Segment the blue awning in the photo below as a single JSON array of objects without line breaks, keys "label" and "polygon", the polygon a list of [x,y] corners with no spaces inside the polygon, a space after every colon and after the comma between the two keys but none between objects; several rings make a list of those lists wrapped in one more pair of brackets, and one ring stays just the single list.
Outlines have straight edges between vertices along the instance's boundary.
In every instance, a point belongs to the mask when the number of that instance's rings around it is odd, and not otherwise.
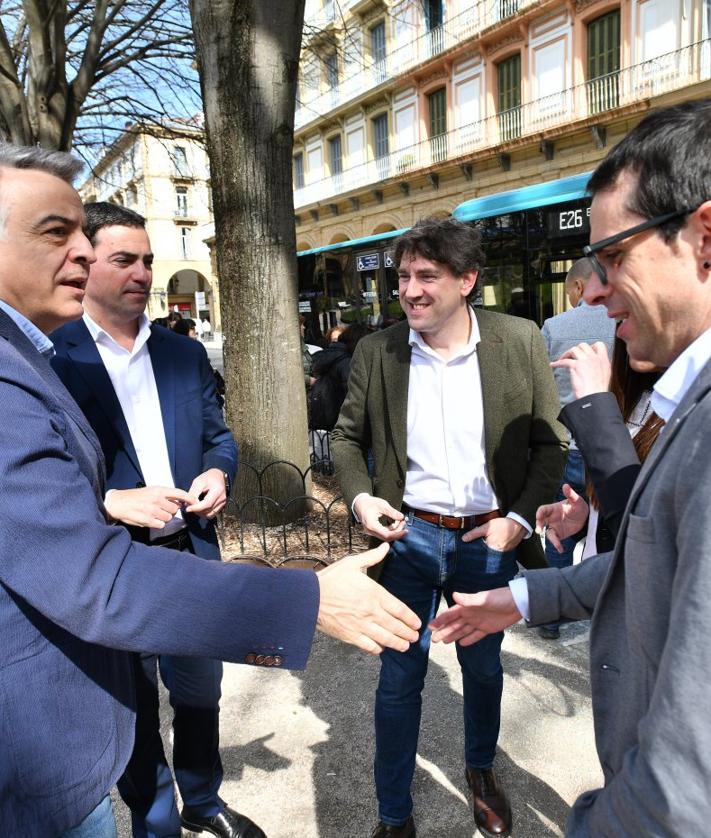
[{"label": "blue awning", "polygon": [[592,173],[587,172],[560,179],[515,189],[466,201],[453,210],[452,216],[462,221],[471,221],[542,206],[547,206],[583,198],[587,195],[586,187]]},{"label": "blue awning", "polygon": [[[462,222],[500,215],[531,208],[567,202],[585,197],[587,184],[592,173],[586,172],[580,174],[539,184],[535,184],[470,200],[459,205],[451,214]],[[392,239],[406,232],[409,228],[404,228],[399,230],[382,233],[297,252],[297,256],[314,255],[346,248],[362,247]]]},{"label": "blue awning", "polygon": [[337,243],[325,246],[310,249],[297,252],[297,256],[315,255],[320,253],[332,251],[348,247],[366,246],[370,244],[379,242],[397,237],[411,228],[407,227],[399,230],[386,232],[369,236]]}]

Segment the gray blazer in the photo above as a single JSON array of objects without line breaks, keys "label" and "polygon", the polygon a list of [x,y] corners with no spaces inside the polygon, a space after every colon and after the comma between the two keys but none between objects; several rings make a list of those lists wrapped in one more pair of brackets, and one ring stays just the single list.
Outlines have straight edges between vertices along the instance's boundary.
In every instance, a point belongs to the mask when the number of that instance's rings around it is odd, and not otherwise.
[{"label": "gray blazer", "polygon": [[711,419],[711,361],[703,369],[666,426],[642,468],[623,517],[615,551],[563,570],[549,569],[527,573],[532,623],[548,623],[563,617],[576,620],[592,616],[590,660],[596,743],[606,786],[586,793],[575,802],[565,834],[574,838],[706,835],[711,827],[711,726],[708,713],[711,678],[711,462],[709,454]]},{"label": "gray blazer", "polygon": [[[541,331],[551,360],[556,360],[566,351],[583,341],[590,343],[601,341],[607,345],[608,353],[612,355],[616,324],[613,318],[607,318],[607,309],[603,306],[590,306],[582,301],[577,307],[545,320]],[[574,400],[571,386],[569,370],[565,369],[555,369],[553,372],[562,407]]]}]

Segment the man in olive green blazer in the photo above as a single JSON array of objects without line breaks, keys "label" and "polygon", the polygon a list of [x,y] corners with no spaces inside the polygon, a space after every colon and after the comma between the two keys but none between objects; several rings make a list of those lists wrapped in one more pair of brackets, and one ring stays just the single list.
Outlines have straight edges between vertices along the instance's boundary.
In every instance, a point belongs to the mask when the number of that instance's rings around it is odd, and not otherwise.
[{"label": "man in olive green blazer", "polygon": [[[371,537],[391,542],[391,550],[379,569],[381,583],[418,613],[422,621],[421,642],[402,655],[381,655],[381,674],[376,700],[376,747],[375,776],[380,818],[373,838],[412,838],[415,834],[410,786],[414,770],[423,686],[429,646],[428,621],[434,617],[442,594],[450,601],[452,591],[487,589],[516,575],[516,559],[528,568],[546,566],[541,544],[533,531],[537,507],[554,497],[563,472],[567,443],[564,429],[557,423],[558,397],[544,342],[534,322],[470,307],[467,299],[474,291],[483,259],[478,232],[468,225],[449,219],[420,222],[394,245],[400,279],[400,301],[409,320],[361,340],[353,356],[348,393],[331,440],[336,472],[345,500]],[[510,806],[492,770],[498,735],[503,678],[500,660],[501,633],[487,644],[458,649],[464,684],[466,773],[478,828],[486,835],[508,836],[511,826]],[[374,472],[368,475],[368,449],[373,452]]]}]

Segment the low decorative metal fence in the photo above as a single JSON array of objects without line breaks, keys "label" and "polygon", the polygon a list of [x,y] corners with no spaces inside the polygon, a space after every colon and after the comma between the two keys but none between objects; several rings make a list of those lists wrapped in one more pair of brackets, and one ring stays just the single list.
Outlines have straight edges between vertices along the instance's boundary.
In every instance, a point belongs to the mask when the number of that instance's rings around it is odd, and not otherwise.
[{"label": "low decorative metal fence", "polygon": [[[271,462],[259,468],[244,462],[240,463],[241,498],[231,497],[221,517],[220,536],[223,558],[232,561],[248,561],[275,567],[324,566],[341,557],[367,548],[367,540],[356,526],[335,481],[329,432],[311,431],[311,463],[304,472],[294,463],[282,460]],[[302,493],[281,504],[265,490],[275,469],[288,472],[300,480]],[[295,517],[294,508],[300,511]]]}]

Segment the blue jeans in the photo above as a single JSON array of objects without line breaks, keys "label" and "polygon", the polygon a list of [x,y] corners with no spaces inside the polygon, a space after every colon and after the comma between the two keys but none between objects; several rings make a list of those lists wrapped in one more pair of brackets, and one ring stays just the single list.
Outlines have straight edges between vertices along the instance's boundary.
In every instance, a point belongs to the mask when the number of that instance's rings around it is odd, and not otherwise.
[{"label": "blue jeans", "polygon": [[[403,653],[387,649],[381,654],[381,670],[375,705],[376,752],[374,770],[380,821],[395,826],[403,824],[413,810],[410,788],[414,772],[421,713],[421,696],[428,663],[430,632],[426,625],[436,614],[442,594],[451,606],[453,591],[468,593],[505,586],[517,571],[515,551],[504,553],[489,549],[482,539],[467,543],[461,540],[462,531],[447,530],[416,518],[410,512],[407,516],[408,534],[400,540],[393,542],[380,579],[385,588],[415,611],[422,621],[420,640]],[[493,765],[499,730],[503,672],[499,654],[504,633],[496,633],[469,647],[456,647],[463,678],[465,760],[468,767],[485,769]]]},{"label": "blue jeans", "polygon": [[117,830],[110,798],[106,796],[99,804],[81,823],[61,834],[58,838],[117,838]]},{"label": "blue jeans", "polygon": [[[576,449],[569,449],[563,478],[556,497],[556,501],[562,501],[565,497],[562,490],[563,483],[567,483],[582,497],[587,501],[586,488],[586,479],[584,461],[580,451]],[[545,544],[545,553],[548,564],[552,567],[559,568],[567,567],[573,565],[574,549],[580,538],[575,536],[571,536],[562,540],[563,552],[559,553],[555,547],[546,539]],[[545,625],[549,628],[557,628],[558,622]]]}]

